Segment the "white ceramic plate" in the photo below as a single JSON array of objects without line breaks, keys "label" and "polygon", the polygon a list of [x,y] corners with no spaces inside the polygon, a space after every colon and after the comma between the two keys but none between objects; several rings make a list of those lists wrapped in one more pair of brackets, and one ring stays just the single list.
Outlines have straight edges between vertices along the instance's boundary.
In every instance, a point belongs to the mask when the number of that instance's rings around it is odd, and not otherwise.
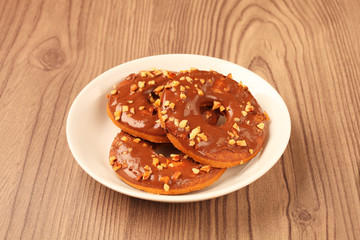
[{"label": "white ceramic plate", "polygon": [[[164,202],[189,202],[210,199],[230,193],[248,185],[263,175],[276,163],[283,153],[289,141],[291,126],[289,112],[283,100],[274,88],[259,76],[240,66],[224,60],[206,56],[183,54],[171,54],[146,57],[128,62],[115,67],[107,71],[96,78],[85,87],[76,98],[68,114],[66,130],[68,143],[72,153],[80,166],[93,178],[102,184],[114,190],[127,195],[148,200]],[[113,86],[130,74],[149,69],[154,67],[174,71],[185,70],[193,67],[203,70],[214,70],[226,75],[231,72],[234,79],[243,82],[249,89],[262,107],[270,115],[269,134],[262,152],[249,163],[228,169],[219,180],[212,185],[202,190],[182,195],[169,196],[152,194],[138,190],[129,186],[120,180],[114,172],[108,162],[109,150],[112,142],[119,129],[111,122],[106,113],[107,95],[111,90]]]}]

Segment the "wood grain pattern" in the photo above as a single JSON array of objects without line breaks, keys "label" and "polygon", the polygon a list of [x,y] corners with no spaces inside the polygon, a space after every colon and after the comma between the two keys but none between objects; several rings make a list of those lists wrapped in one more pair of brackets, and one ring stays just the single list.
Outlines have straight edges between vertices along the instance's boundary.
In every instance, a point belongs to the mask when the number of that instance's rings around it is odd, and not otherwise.
[{"label": "wood grain pattern", "polygon": [[[297,0],[188,1],[162,0],[130,1],[13,0],[0,2],[0,135],[4,138],[0,148],[2,171],[0,179],[0,239],[248,239],[359,239],[360,233],[360,126],[358,118],[360,111],[360,43],[360,2],[355,0],[338,1],[334,0],[305,1]],[[139,57],[166,53],[194,53],[223,58],[248,68],[261,76],[277,89],[287,104],[292,118],[292,133],[289,145],[279,162],[264,176],[244,189],[213,200],[182,204],[158,203],[131,198],[104,187],[87,175],[75,162],[68,148],[65,133],[66,117],[72,102],[81,89],[95,77],[111,67]]]}]

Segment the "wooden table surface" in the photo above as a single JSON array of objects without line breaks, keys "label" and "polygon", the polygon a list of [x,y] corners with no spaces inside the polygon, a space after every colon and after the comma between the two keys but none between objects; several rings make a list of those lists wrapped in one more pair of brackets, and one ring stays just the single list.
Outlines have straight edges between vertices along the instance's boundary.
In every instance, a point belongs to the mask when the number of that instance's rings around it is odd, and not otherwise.
[{"label": "wooden table surface", "polygon": [[[2,141],[0,148],[1,165],[0,192],[0,239],[248,239],[360,239],[360,203],[359,199],[360,137],[359,115],[360,111],[360,43],[360,2],[356,0],[336,0],[206,1],[155,0],[151,1],[84,0],[80,1],[52,0],[1,0],[0,6],[0,134]],[[276,165],[260,179],[238,191],[212,200],[183,204],[151,202],[126,196],[99,184],[81,169],[70,152],[66,138],[66,119],[71,104],[82,88],[98,75],[110,68],[136,58],[167,53],[188,53],[212,56],[228,60],[250,69],[268,81],[281,95],[287,104],[292,120],[292,133],[288,147]]]}]

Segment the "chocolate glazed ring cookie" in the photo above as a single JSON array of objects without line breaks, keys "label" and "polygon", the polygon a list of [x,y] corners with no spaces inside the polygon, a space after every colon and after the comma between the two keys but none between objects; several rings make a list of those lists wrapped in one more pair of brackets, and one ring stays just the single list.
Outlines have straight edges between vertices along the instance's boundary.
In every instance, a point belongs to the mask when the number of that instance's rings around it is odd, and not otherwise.
[{"label": "chocolate glazed ring cookie", "polygon": [[171,154],[169,158],[161,154],[158,154],[154,151],[155,147],[161,145],[149,142],[132,136],[122,131],[115,138],[111,146],[109,159],[112,167],[116,173],[125,183],[138,189],[157,194],[166,194],[170,195],[177,194],[181,194],[201,189],[213,183],[224,173],[225,169],[215,168],[202,164],[194,162],[191,158],[184,154]]},{"label": "chocolate glazed ring cookie", "polygon": [[[196,161],[216,167],[224,168],[233,166],[247,162],[251,159],[260,151],[263,146],[268,128],[268,116],[261,108],[246,86],[233,80],[231,74],[226,77],[219,73],[212,71],[205,71],[193,70],[180,73],[173,80],[168,83],[171,87],[164,90],[161,100],[163,104],[160,106],[159,116],[169,139],[179,150],[190,156]],[[211,125],[206,123],[200,113],[200,106],[211,104],[213,110],[221,113],[226,119],[225,125],[217,126]],[[167,102],[171,103],[173,107],[168,106]]]},{"label": "chocolate glazed ring cookie", "polygon": [[143,71],[137,74],[131,74],[125,78],[125,80],[119,83],[111,92],[107,106],[107,112],[110,118],[118,127],[132,135],[154,142],[162,143],[165,142],[169,142],[164,131],[161,127],[157,114],[157,108],[160,104],[159,96],[160,96],[165,84],[172,78],[176,76],[175,74],[164,70],[152,70],[150,71]]}]

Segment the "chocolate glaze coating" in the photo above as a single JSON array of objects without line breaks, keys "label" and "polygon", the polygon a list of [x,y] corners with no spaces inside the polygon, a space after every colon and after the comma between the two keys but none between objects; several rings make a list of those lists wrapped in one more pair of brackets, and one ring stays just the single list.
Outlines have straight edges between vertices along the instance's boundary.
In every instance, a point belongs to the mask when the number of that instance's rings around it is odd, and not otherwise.
[{"label": "chocolate glaze coating", "polygon": [[[110,118],[121,128],[136,136],[142,137],[155,142],[168,142],[164,130],[162,129],[158,120],[156,107],[154,103],[159,97],[161,91],[155,91],[159,86],[163,86],[176,74],[160,70],[155,70],[153,71],[144,71],[137,74],[131,74],[125,78],[125,80],[116,85],[111,95],[110,95],[107,107]],[[121,112],[119,118],[120,119],[115,119],[115,111]]]},{"label": "chocolate glaze coating", "polygon": [[[218,179],[223,173],[225,169],[214,168],[207,166],[201,170],[204,164],[195,162],[189,157],[182,153],[178,153],[176,156],[166,157],[155,152],[155,148],[161,144],[152,143],[132,136],[123,131],[118,133],[113,142],[110,151],[110,163],[120,178],[130,185],[136,188],[150,192],[160,194],[180,194],[200,189],[209,185]],[[167,191],[163,188],[165,183],[170,187]],[[196,175],[193,171],[193,168],[200,169]],[[180,171],[181,175],[176,178]]]},{"label": "chocolate glaze coating", "polygon": [[[246,86],[233,80],[229,74],[227,77],[219,73],[212,71],[205,71],[193,70],[178,74],[173,80],[167,84],[172,86],[164,90],[161,98],[162,102],[168,101],[176,105],[173,109],[163,105],[160,107],[161,111],[167,114],[159,114],[166,131],[169,139],[178,149],[192,157],[197,161],[216,167],[229,167],[244,163],[254,157],[260,150],[264,143],[268,127],[268,116],[261,108]],[[224,125],[220,126],[211,125],[206,123],[200,113],[200,106],[205,105],[210,105],[226,117],[226,121]],[[187,120],[187,129],[179,127],[177,123],[183,120]]]}]

